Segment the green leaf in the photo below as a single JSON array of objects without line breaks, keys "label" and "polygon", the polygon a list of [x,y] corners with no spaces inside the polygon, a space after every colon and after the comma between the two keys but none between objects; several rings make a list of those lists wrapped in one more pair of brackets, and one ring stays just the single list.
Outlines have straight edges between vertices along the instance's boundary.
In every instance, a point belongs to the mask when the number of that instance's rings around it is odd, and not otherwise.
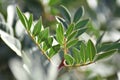
[{"label": "green leaf", "polygon": [[92,41],[90,39],[87,44],[87,54],[89,58],[90,61],[94,61],[93,60],[97,52],[95,47]]},{"label": "green leaf", "polygon": [[41,17],[35,25],[32,33],[34,36],[35,36],[39,34],[41,30],[42,26],[42,22]]},{"label": "green leaf", "polygon": [[69,54],[65,54],[64,57],[66,61],[67,65],[72,65],[70,66],[74,65],[74,58],[70,55]]},{"label": "green leaf", "polygon": [[67,30],[68,26],[65,20],[62,18],[58,16],[56,16],[56,20],[60,23],[61,23]]},{"label": "green leaf", "polygon": [[73,39],[73,37],[74,39],[77,34],[77,31],[73,31],[67,38],[67,42]]},{"label": "green leaf", "polygon": [[52,47],[53,39],[52,37],[48,37],[48,38],[44,40],[43,45],[44,46],[42,46],[44,51],[46,51],[50,48]]},{"label": "green leaf", "polygon": [[75,48],[80,49],[80,46],[82,42],[81,40],[78,40],[78,43],[75,45],[74,46]]},{"label": "green leaf", "polygon": [[73,52],[73,56],[75,60],[76,65],[77,64],[80,64],[80,60],[81,62],[80,58],[81,60],[79,52],[80,54],[80,51],[76,48],[74,48],[72,50]]},{"label": "green leaf", "polygon": [[60,49],[60,45],[59,44],[57,45],[53,45],[55,46],[51,47],[48,53],[48,55],[50,58],[54,56],[56,54],[57,54]]},{"label": "green leaf", "polygon": [[27,30],[27,21],[25,19],[24,15],[20,10],[18,7],[16,7],[18,16],[20,20]]},{"label": "green leaf", "polygon": [[42,47],[44,51],[47,51],[49,48],[45,42],[43,42],[43,46]]},{"label": "green leaf", "polygon": [[66,32],[66,38],[68,36],[73,32],[74,28],[74,24],[71,24],[68,28]]},{"label": "green leaf", "polygon": [[71,17],[70,13],[67,8],[61,5],[60,9],[61,13],[65,19],[68,23],[71,23]]},{"label": "green leaf", "polygon": [[28,31],[29,29],[29,25],[28,27],[29,23],[27,17],[26,18],[25,14],[22,14],[25,20],[26,25],[27,29]]},{"label": "green leaf", "polygon": [[115,50],[112,50],[104,52],[102,54],[98,54],[95,56],[95,60],[93,61],[97,61],[108,57],[112,55],[117,51]]},{"label": "green leaf", "polygon": [[69,41],[66,46],[68,48],[72,47],[73,46],[78,43],[78,39],[74,39],[74,40]]},{"label": "green leaf", "polygon": [[43,43],[43,50],[46,51],[50,48],[52,47],[53,39],[54,38],[50,37],[46,39],[45,40]]},{"label": "green leaf", "polygon": [[80,7],[75,13],[73,21],[73,22],[77,23],[75,22],[79,21],[83,14],[84,9],[82,8],[84,7]]},{"label": "green leaf", "polygon": [[53,41],[53,37],[50,37],[46,39],[45,42],[49,48],[52,46]]},{"label": "green leaf", "polygon": [[59,23],[56,29],[56,38],[59,44],[60,43],[62,45],[64,38],[64,30],[61,24]]},{"label": "green leaf", "polygon": [[86,25],[89,21],[89,19],[87,19],[77,22],[76,26],[75,24],[75,29],[79,29],[85,27]]},{"label": "green leaf", "polygon": [[78,37],[82,34],[88,29],[86,28],[81,28],[83,29],[79,29],[77,34],[76,37]]},{"label": "green leaf", "polygon": [[26,14],[22,14],[26,22],[27,28],[28,29],[29,28],[28,23],[29,25],[28,18],[24,15]]},{"label": "green leaf", "polygon": [[80,56],[83,63],[86,63],[88,59],[88,56],[86,52],[86,47],[85,43],[81,42],[80,51]]},{"label": "green leaf", "polygon": [[28,29],[29,31],[32,25],[33,20],[33,16],[34,15],[30,14],[30,17],[28,21]]},{"label": "green leaf", "polygon": [[49,36],[49,28],[46,28],[40,32],[38,36],[38,43],[41,43],[43,41],[47,40],[47,39]]},{"label": "green leaf", "polygon": [[113,43],[105,44],[104,44],[97,48],[97,51],[98,53],[104,51],[108,51],[113,49],[117,49],[120,48],[120,43],[114,42]]}]

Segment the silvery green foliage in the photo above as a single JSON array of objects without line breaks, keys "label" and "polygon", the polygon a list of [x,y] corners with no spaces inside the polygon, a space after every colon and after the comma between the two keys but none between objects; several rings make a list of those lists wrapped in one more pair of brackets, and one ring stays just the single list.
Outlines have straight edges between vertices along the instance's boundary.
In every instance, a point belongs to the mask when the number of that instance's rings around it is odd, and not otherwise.
[{"label": "silvery green foliage", "polygon": [[23,60],[15,59],[11,60],[9,64],[12,71],[14,75],[17,80],[56,80],[57,74],[58,74],[57,67],[56,65],[50,63],[49,65],[48,62],[44,62],[44,64],[39,57],[40,55],[35,53],[33,54],[26,54],[24,51],[22,57]]},{"label": "silvery green foliage", "polygon": [[0,13],[0,22],[5,22],[3,15]]},{"label": "silvery green foliage", "polygon": [[13,13],[8,14],[9,18],[8,16],[7,21],[6,23],[5,21],[2,15],[1,14],[0,20],[1,18],[0,27],[0,36],[3,41],[14,51],[20,56],[21,56],[21,44],[19,40],[12,35],[14,35],[13,32],[13,28],[12,27],[15,15],[15,11],[13,10],[15,10],[15,6],[13,5],[9,5],[11,6],[8,6],[7,10],[9,11],[7,12],[13,11]]},{"label": "silvery green foliage", "polygon": [[7,21],[6,23],[2,14],[0,14],[0,28],[1,30],[6,32],[12,35],[13,35],[13,29],[12,31],[11,27],[8,26]]},{"label": "silvery green foliage", "polygon": [[[23,61],[22,61],[18,59],[13,59],[10,63],[10,67],[13,73],[17,80],[40,80],[38,79],[45,80],[55,80],[55,79],[57,75],[57,67],[54,65],[50,64],[49,69],[48,67],[46,71],[46,69],[48,62],[45,64],[46,63],[42,63],[44,60],[44,62],[47,60],[41,55],[37,55],[40,53],[35,51],[34,53],[34,50],[31,50],[32,53],[28,52],[31,54],[27,54],[23,52],[22,52],[21,48],[21,44],[19,40],[11,35],[8,35],[10,34],[3,32],[5,31],[0,30],[1,37],[6,44],[13,50],[17,53],[17,55],[21,56]],[[38,57],[41,56],[41,58]],[[53,74],[55,75],[50,75]],[[33,55],[34,54],[36,55]],[[42,62],[41,61],[42,59]],[[48,77],[50,78],[47,78]]]},{"label": "silvery green foliage", "polygon": [[10,27],[12,29],[16,15],[16,12],[15,7],[17,6],[13,5],[9,5],[7,8],[7,23],[8,27]]},{"label": "silvery green foliage", "polygon": [[17,53],[17,55],[21,56],[21,45],[20,41],[7,33],[3,32],[5,31],[0,30],[0,33],[1,37],[0,35],[1,38],[11,49]]}]

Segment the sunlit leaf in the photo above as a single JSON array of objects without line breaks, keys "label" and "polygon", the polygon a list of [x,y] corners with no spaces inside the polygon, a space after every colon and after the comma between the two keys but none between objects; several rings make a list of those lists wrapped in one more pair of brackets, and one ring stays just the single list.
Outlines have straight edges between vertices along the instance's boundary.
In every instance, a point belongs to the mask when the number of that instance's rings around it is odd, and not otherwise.
[{"label": "sunlit leaf", "polygon": [[59,44],[57,45],[53,45],[55,46],[51,47],[48,53],[48,55],[50,58],[54,56],[56,54],[57,54],[60,49],[60,45]]},{"label": "sunlit leaf", "polygon": [[59,43],[62,44],[64,39],[64,30],[62,25],[60,24],[59,23],[56,29],[56,38]]},{"label": "sunlit leaf", "polygon": [[84,9],[82,8],[84,7],[80,7],[75,13],[73,21],[73,22],[77,23],[75,22],[79,21],[83,14]]},{"label": "sunlit leaf", "polygon": [[45,44],[46,43],[48,47],[51,47],[53,42],[53,37],[49,37],[45,40]]},{"label": "sunlit leaf", "polygon": [[71,55],[67,54],[65,54],[64,57],[66,61],[66,64],[69,65],[73,65],[74,63],[74,59]]},{"label": "sunlit leaf", "polygon": [[16,7],[18,16],[20,20],[27,30],[27,26],[28,27],[26,22],[27,22],[25,19],[24,15],[23,14],[18,7]]},{"label": "sunlit leaf", "polygon": [[77,22],[76,26],[75,24],[75,29],[79,29],[85,27],[89,21],[89,19],[87,19]]},{"label": "sunlit leaf", "polygon": [[95,47],[92,41],[90,39],[87,44],[87,54],[89,58],[90,61],[94,61],[93,60],[97,52]]},{"label": "sunlit leaf", "polygon": [[71,17],[70,13],[67,8],[61,5],[60,9],[61,13],[65,19],[68,23],[71,23]]},{"label": "sunlit leaf", "polygon": [[86,52],[86,47],[85,43],[82,42],[80,48],[80,54],[82,62],[85,63],[87,62],[88,56]]},{"label": "sunlit leaf", "polygon": [[75,39],[75,35],[76,36],[78,32],[77,31],[73,31],[67,38],[67,42],[73,39],[74,37]]},{"label": "sunlit leaf", "polygon": [[35,36],[39,34],[41,30],[42,26],[42,22],[41,17],[35,25],[32,33],[34,36]]},{"label": "sunlit leaf", "polygon": [[44,51],[47,51],[49,48],[45,42],[43,42],[43,46],[42,47]]},{"label": "sunlit leaf", "polygon": [[74,40],[69,41],[66,46],[68,48],[69,48],[75,45],[76,43],[77,45],[78,39],[74,39]]},{"label": "sunlit leaf", "polygon": [[43,43],[43,50],[46,51],[50,48],[52,47],[53,39],[52,37],[49,37],[45,39]]},{"label": "sunlit leaf", "polygon": [[41,42],[46,40],[49,36],[49,28],[46,28],[40,32],[38,36],[38,43],[42,43]]},{"label": "sunlit leaf", "polygon": [[107,51],[100,54],[97,54],[94,61],[97,61],[108,57],[112,55],[117,51],[115,50],[109,50],[111,51]]},{"label": "sunlit leaf", "polygon": [[80,56],[80,52],[77,48],[73,48],[72,50],[73,52],[73,56],[75,60],[75,63],[78,64],[80,63],[80,58],[81,60]]},{"label": "sunlit leaf", "polygon": [[46,38],[43,43],[43,50],[46,51],[50,48],[52,47],[53,39],[52,37],[48,37],[50,38]]},{"label": "sunlit leaf", "polygon": [[23,15],[26,22],[27,28],[27,29],[29,32],[32,26],[33,19],[33,15],[31,13],[29,18],[28,19],[24,13]]},{"label": "sunlit leaf", "polygon": [[30,14],[30,17],[28,21],[28,26],[29,30],[28,28],[29,31],[32,25],[33,20],[33,16],[34,15]]},{"label": "sunlit leaf", "polygon": [[27,27],[28,30],[29,28],[28,23],[29,25],[28,19],[25,14],[22,13],[23,16],[25,20]]},{"label": "sunlit leaf", "polygon": [[68,28],[66,32],[66,36],[68,36],[73,32],[74,28],[74,24],[71,24]]}]

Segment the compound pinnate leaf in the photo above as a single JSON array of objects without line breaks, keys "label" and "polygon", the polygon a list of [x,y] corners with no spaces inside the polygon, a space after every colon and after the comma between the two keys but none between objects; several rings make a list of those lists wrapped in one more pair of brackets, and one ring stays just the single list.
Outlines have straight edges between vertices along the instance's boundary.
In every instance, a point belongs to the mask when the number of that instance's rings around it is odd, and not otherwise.
[{"label": "compound pinnate leaf", "polygon": [[78,9],[75,13],[73,21],[73,22],[77,23],[75,22],[79,21],[82,16],[84,11],[83,7],[82,7],[78,8]]},{"label": "compound pinnate leaf", "polygon": [[64,57],[67,65],[71,65],[72,66],[73,65],[75,60],[74,59],[71,55],[67,54],[65,54]]},{"label": "compound pinnate leaf", "polygon": [[92,41],[90,39],[87,44],[87,54],[90,61],[94,61],[93,60],[97,52],[95,47]]},{"label": "compound pinnate leaf", "polygon": [[104,53],[98,54],[96,55],[94,61],[97,61],[103,59],[112,55],[117,51],[115,50],[109,50],[111,51],[102,52]]},{"label": "compound pinnate leaf", "polygon": [[79,29],[85,27],[86,25],[89,21],[89,19],[87,19],[77,22],[76,26],[75,24],[75,29]]},{"label": "compound pinnate leaf", "polygon": [[60,9],[61,13],[65,19],[68,23],[71,23],[71,17],[70,13],[67,8],[62,5],[61,5]]}]

